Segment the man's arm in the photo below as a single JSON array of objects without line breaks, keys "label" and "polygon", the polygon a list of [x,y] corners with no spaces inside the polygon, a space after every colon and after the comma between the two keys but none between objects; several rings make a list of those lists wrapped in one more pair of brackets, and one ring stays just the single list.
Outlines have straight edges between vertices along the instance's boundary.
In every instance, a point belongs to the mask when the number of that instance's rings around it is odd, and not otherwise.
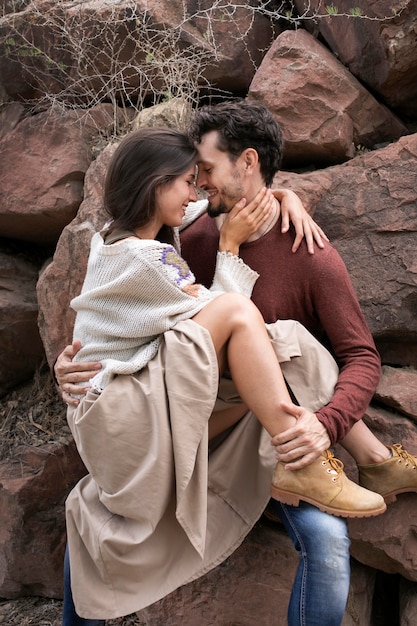
[{"label": "man's arm", "polygon": [[305,301],[300,304],[299,316],[307,306],[319,320],[323,339],[327,339],[339,367],[339,373],[333,396],[328,403],[314,413],[304,413],[290,432],[283,433],[273,440],[279,459],[286,463],[291,462],[300,450],[306,455],[314,455],[320,452],[320,426],[325,429],[332,445],[343,439],[355,423],[362,418],[373,396],[380,377],[380,359],[371,334],[365,320],[344,263],[334,248],[326,246],[325,250],[308,262],[297,267],[294,280],[302,273],[305,280],[302,287],[305,292]]},{"label": "man's arm", "polygon": [[336,443],[344,438],[356,421],[362,418],[374,394],[380,378],[381,370],[381,361],[373,339],[361,309],[346,267],[337,252],[332,249],[331,256],[322,271],[321,286],[316,295],[316,310],[340,370],[333,399],[317,413],[317,417],[327,428],[332,444]]}]

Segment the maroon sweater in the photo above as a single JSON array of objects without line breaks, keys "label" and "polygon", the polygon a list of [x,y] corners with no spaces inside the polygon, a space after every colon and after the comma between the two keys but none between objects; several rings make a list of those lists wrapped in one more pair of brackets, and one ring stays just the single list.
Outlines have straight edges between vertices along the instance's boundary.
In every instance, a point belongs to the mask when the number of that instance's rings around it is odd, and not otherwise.
[{"label": "maroon sweater", "polygon": [[[280,319],[294,319],[301,323],[332,352],[340,368],[340,373],[332,401],[315,414],[325,427],[333,444],[342,439],[357,420],[361,419],[375,391],[380,375],[380,359],[360,307],[345,266],[338,253],[330,244],[326,244],[323,250],[316,248],[314,256],[309,254],[304,244],[295,254],[290,251],[295,237],[293,229],[282,235],[279,224],[267,234],[255,241],[241,245],[240,256],[249,266],[260,274],[253,291],[252,299],[268,324]],[[189,264],[196,277],[196,281],[210,287],[213,279],[219,234],[214,220],[204,215],[181,233],[182,254]]]}]

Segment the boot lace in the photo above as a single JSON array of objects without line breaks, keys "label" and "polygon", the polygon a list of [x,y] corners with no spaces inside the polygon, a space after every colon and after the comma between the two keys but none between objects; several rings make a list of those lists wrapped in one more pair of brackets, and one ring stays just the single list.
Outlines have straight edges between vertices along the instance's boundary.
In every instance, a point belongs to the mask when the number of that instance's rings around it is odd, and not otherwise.
[{"label": "boot lace", "polygon": [[331,480],[336,480],[342,475],[344,466],[343,462],[334,456],[334,454],[330,450],[326,450],[322,453],[326,460],[321,461],[324,466],[328,463],[329,467],[326,471],[330,473],[335,475]]},{"label": "boot lace", "polygon": [[415,457],[402,448],[402,444],[393,444],[392,448],[395,449],[396,453],[398,454],[399,460],[398,462],[404,462],[406,466],[406,467],[410,464],[412,465],[414,469],[417,469],[417,461],[416,457]]}]

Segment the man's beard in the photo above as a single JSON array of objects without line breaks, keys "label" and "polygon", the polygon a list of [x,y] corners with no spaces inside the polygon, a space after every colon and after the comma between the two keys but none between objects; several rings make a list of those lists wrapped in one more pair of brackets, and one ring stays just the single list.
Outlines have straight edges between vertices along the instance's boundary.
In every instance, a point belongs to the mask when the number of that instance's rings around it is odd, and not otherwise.
[{"label": "man's beard", "polygon": [[218,217],[220,215],[229,213],[235,205],[243,196],[243,189],[239,187],[230,191],[223,189],[220,197],[219,202],[215,207],[209,201],[207,209],[207,214],[212,218]]},{"label": "man's beard", "polygon": [[222,214],[230,212],[231,209],[229,208],[222,202],[216,207],[213,207],[209,201],[209,203],[207,209],[207,213],[209,217],[213,218],[217,217]]},{"label": "man's beard", "polygon": [[220,190],[218,191],[219,195],[219,203],[215,207],[209,202],[207,209],[207,213],[212,219],[220,215],[229,213],[235,205],[244,195],[238,172],[235,170],[232,175],[232,182],[225,186]]}]

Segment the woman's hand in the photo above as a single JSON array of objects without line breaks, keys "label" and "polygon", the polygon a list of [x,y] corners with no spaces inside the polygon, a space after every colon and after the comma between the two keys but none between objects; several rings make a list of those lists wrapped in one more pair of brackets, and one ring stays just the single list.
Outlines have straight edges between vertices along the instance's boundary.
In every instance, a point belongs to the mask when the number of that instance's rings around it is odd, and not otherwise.
[{"label": "woman's hand", "polygon": [[56,361],[54,367],[54,372],[57,383],[62,394],[63,401],[72,406],[78,406],[79,401],[70,394],[77,395],[84,395],[89,387],[81,384],[84,382],[88,382],[97,372],[101,367],[100,362],[73,362],[72,360],[81,347],[81,342],[75,341],[61,352]]},{"label": "woman's hand", "polygon": [[245,204],[247,199],[243,198],[235,204],[231,211],[227,214],[224,222],[220,230],[219,251],[229,251],[237,255],[241,244],[257,231],[272,215],[277,206],[276,198],[269,189],[263,187],[249,204]]},{"label": "woman's hand", "polygon": [[296,233],[296,237],[292,249],[293,253],[297,251],[304,237],[305,237],[308,251],[310,254],[314,254],[314,240],[320,249],[324,247],[323,241],[330,241],[320,227],[306,211],[299,197],[293,191],[292,190],[274,190],[275,196],[279,199],[280,205],[282,222],[281,231],[284,233],[288,231],[290,220],[294,226]]}]

